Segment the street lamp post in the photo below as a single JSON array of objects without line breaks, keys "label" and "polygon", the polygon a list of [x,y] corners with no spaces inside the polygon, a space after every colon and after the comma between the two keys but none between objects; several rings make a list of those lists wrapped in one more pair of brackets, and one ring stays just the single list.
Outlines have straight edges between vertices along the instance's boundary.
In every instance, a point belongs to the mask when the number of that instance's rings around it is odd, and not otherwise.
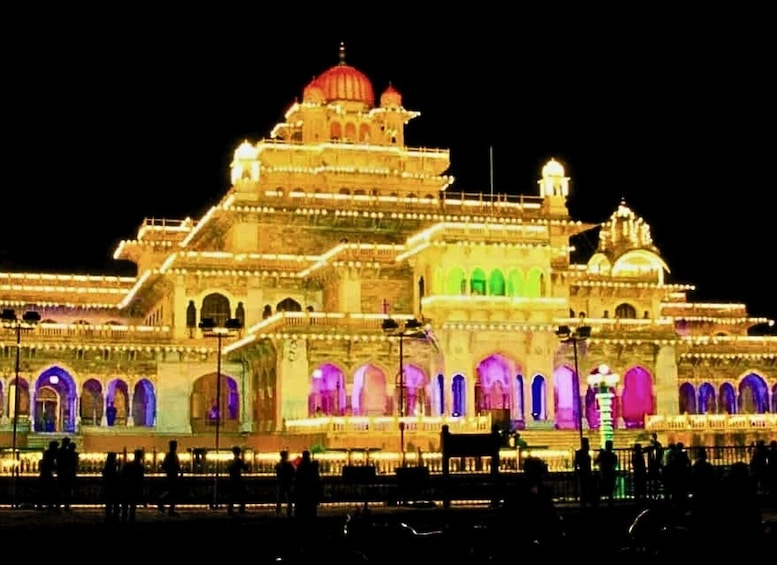
[{"label": "street lamp post", "polygon": [[26,311],[19,319],[13,309],[3,309],[0,317],[4,328],[15,330],[16,345],[15,358],[14,397],[12,428],[12,456],[13,460],[12,473],[12,508],[18,508],[17,497],[17,482],[20,469],[20,458],[17,448],[19,408],[20,400],[20,364],[21,336],[22,332],[31,330],[40,320],[40,314],[35,311]]},{"label": "street lamp post", "polygon": [[406,467],[405,440],[405,425],[404,418],[406,414],[405,405],[405,385],[404,352],[403,346],[405,337],[416,338],[426,337],[426,333],[423,328],[423,324],[415,318],[406,320],[399,322],[392,318],[386,318],[382,324],[382,330],[389,335],[398,338],[399,344],[399,420],[401,463],[402,468]]},{"label": "street lamp post", "polygon": [[215,338],[217,341],[217,369],[216,400],[214,417],[215,421],[215,468],[212,509],[219,509],[219,464],[220,432],[222,416],[221,395],[221,386],[222,344],[224,338],[234,336],[242,327],[242,322],[236,318],[231,318],[226,320],[223,326],[218,326],[213,318],[202,318],[199,325],[204,337]]},{"label": "street lamp post", "polygon": [[573,347],[574,364],[575,374],[578,386],[577,395],[577,422],[579,437],[580,448],[583,449],[583,413],[585,404],[583,398],[584,393],[582,389],[578,363],[578,343],[585,342],[590,336],[592,327],[583,325],[573,329],[565,325],[559,327],[556,333],[563,343],[571,343]]},{"label": "street lamp post", "polygon": [[609,367],[603,364],[598,367],[597,371],[588,376],[588,384],[595,388],[597,401],[599,406],[600,420],[599,424],[600,434],[600,447],[604,448],[607,441],[612,441],[614,436],[614,430],[613,407],[615,395],[613,391],[619,382],[619,376],[611,371]]}]

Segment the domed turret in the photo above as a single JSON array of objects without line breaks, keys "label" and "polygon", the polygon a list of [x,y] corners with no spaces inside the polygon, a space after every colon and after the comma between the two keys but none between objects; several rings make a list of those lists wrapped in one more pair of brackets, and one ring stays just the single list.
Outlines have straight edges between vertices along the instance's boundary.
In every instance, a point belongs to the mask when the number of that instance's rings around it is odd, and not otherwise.
[{"label": "domed turret", "polygon": [[565,173],[565,169],[559,162],[552,158],[551,158],[542,169],[542,178],[555,177],[564,177]]},{"label": "domed turret", "polygon": [[638,217],[626,204],[622,199],[617,209],[611,216],[609,220],[602,225],[599,236],[599,251],[617,250],[616,256],[628,250],[637,249],[643,249],[658,252],[653,244],[650,226],[640,217]]},{"label": "domed turret", "polygon": [[322,104],[326,102],[324,91],[318,82],[318,79],[314,77],[312,81],[303,89],[303,102],[317,104]]},{"label": "domed turret", "polygon": [[558,196],[567,197],[569,189],[569,178],[565,176],[565,169],[559,162],[552,158],[542,167],[542,178],[537,182],[540,186],[540,196]]},{"label": "domed turret", "polygon": [[380,100],[380,106],[384,108],[400,108],[402,105],[402,97],[400,93],[393,87],[390,83],[382,94]]},{"label": "domed turret", "polygon": [[589,262],[589,272],[604,273],[608,271],[613,277],[626,277],[663,283],[664,275],[669,269],[652,240],[650,226],[639,217],[622,200],[608,221],[603,223],[599,235],[599,244],[596,252]]}]

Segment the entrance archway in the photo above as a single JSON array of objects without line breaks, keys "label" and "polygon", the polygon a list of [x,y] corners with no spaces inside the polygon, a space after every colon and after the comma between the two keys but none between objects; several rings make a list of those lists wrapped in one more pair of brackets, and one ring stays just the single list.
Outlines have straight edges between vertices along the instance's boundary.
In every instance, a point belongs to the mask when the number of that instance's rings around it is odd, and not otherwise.
[{"label": "entrance archway", "polygon": [[77,413],[76,406],[77,394],[74,380],[68,372],[60,367],[53,366],[47,369],[41,373],[36,382],[35,390],[33,418],[34,432],[58,432],[75,433]]}]

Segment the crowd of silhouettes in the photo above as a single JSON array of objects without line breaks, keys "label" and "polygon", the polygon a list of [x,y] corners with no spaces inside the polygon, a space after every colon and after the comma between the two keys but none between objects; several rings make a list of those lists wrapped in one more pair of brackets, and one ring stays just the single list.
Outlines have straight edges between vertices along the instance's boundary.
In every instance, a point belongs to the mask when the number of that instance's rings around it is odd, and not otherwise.
[{"label": "crowd of silhouettes", "polygon": [[41,458],[39,466],[39,499],[36,505],[37,509],[58,512],[62,510],[70,511],[75,488],[79,464],[79,456],[76,444],[71,438],[66,436],[61,441],[51,440]]},{"label": "crowd of silhouettes", "polygon": [[[610,439],[599,449],[593,450],[587,438],[582,438],[581,448],[574,453],[574,472],[579,500],[583,507],[612,504],[624,489],[631,489],[632,499],[646,507],[656,502],[691,517],[692,524],[707,532],[735,531],[746,537],[755,530],[760,522],[762,501],[767,498],[770,505],[777,506],[777,441],[758,440],[751,446],[749,463],[741,462],[728,466],[713,465],[706,447],[687,447],[680,441],[671,442],[665,448],[655,433],[644,447],[639,441],[632,446],[629,461],[620,461]],[[316,518],[322,497],[322,484],[317,463],[308,449],[292,462],[288,450],[281,450],[275,467],[276,489],[275,510],[277,514],[296,518],[302,523],[309,523]],[[107,521],[134,522],[138,505],[146,504],[144,451],[136,448],[131,459],[123,462],[116,452],[108,452],[102,470],[101,494]],[[75,493],[80,458],[73,438],[50,441],[40,460],[37,508],[57,512],[70,510]],[[184,478],[176,440],[171,440],[161,466],[164,476],[163,490],[155,502],[161,512],[174,517],[182,495]],[[517,503],[533,506],[535,513],[541,514],[550,507],[542,507],[550,495],[544,481],[548,467],[530,457],[523,462],[524,487],[513,493],[507,505],[510,509]],[[244,475],[248,470],[241,447],[234,446],[228,468],[227,513],[231,515],[246,513],[247,493]]]}]

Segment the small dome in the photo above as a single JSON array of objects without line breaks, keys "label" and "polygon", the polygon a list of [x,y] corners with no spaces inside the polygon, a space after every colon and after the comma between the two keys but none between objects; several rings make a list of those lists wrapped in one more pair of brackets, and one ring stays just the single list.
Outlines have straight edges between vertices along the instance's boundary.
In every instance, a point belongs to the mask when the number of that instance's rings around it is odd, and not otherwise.
[{"label": "small dome", "polygon": [[393,87],[390,83],[382,94],[380,100],[380,106],[383,107],[398,108],[402,106],[402,97],[400,93]]},{"label": "small dome", "polygon": [[362,102],[371,107],[374,106],[375,98],[372,83],[361,71],[345,63],[345,49],[341,43],[340,50],[340,60],[339,64],[327,70],[315,81],[322,91],[326,101],[351,101]]},{"label": "small dome", "polygon": [[251,160],[256,159],[257,155],[257,149],[246,140],[235,150],[235,159],[242,160]]},{"label": "small dome", "polygon": [[303,102],[307,103],[322,104],[326,102],[326,98],[323,90],[318,82],[318,78],[314,78],[303,90]]},{"label": "small dome", "polygon": [[542,178],[553,177],[565,177],[565,172],[564,167],[557,161],[555,159],[551,158],[542,169]]}]

